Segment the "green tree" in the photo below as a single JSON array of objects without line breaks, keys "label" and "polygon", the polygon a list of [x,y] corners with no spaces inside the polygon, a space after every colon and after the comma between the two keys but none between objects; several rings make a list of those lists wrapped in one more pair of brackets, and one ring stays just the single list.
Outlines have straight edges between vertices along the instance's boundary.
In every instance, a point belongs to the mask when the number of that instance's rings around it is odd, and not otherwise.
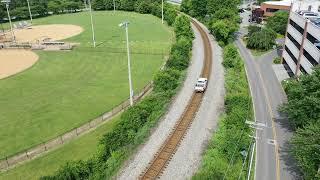
[{"label": "green tree", "polygon": [[207,4],[207,0],[191,0],[191,9],[190,14],[195,17],[202,18],[204,18],[207,13],[206,4]]},{"label": "green tree", "polygon": [[186,16],[180,15],[182,16],[178,16],[175,21],[174,26],[174,31],[175,29],[176,36],[178,39],[183,36],[186,37],[190,38],[191,40],[193,37],[193,35],[190,24],[190,19]]},{"label": "green tree", "polygon": [[320,167],[320,119],[317,120],[317,121],[308,125],[303,129],[299,128],[296,133],[293,137],[291,141],[292,145],[292,153],[295,158],[297,161],[300,168],[302,169],[303,173],[304,179],[308,180],[319,179],[320,177],[320,172],[319,174],[318,170]]},{"label": "green tree", "polygon": [[242,2],[239,0],[208,0],[207,6],[206,6],[208,14],[208,15],[213,16],[216,12],[217,11],[222,10],[220,9],[225,9],[230,12],[227,13],[237,13],[237,6]]},{"label": "green tree", "polygon": [[249,37],[253,35],[251,34],[261,31],[261,27],[254,25],[249,25],[248,28],[248,35]]},{"label": "green tree", "polygon": [[48,4],[48,10],[56,14],[58,14],[59,13],[61,9],[60,10],[60,5],[58,1],[50,1]]},{"label": "green tree", "polygon": [[264,28],[260,30],[262,31],[255,32],[251,34],[248,39],[247,46],[248,48],[255,49],[268,50],[272,48],[275,44],[275,40],[277,35],[276,34],[272,29],[266,28]]},{"label": "green tree", "polygon": [[106,8],[106,1],[104,0],[93,0],[92,3],[92,8],[95,10],[105,10]]},{"label": "green tree", "polygon": [[320,119],[320,67],[316,67],[311,75],[305,75],[301,76],[299,81],[296,80],[288,81],[284,84],[285,90],[287,93],[288,99],[288,103],[283,106],[282,110],[285,111],[288,115],[289,120],[295,128],[301,128],[306,125],[314,122]]},{"label": "green tree", "polygon": [[187,13],[188,15],[192,7],[191,0],[183,0],[180,7],[181,11]]},{"label": "green tree", "polygon": [[276,32],[280,34],[285,35],[288,19],[289,13],[285,11],[279,11],[275,13],[274,16],[268,18],[267,21],[267,25],[266,25],[268,28],[272,29]]},{"label": "green tree", "polygon": [[234,37],[234,33],[237,31],[238,27],[238,25],[228,20],[219,20],[214,22],[210,25],[209,29],[214,35],[217,39],[219,41],[224,43],[225,44]]}]

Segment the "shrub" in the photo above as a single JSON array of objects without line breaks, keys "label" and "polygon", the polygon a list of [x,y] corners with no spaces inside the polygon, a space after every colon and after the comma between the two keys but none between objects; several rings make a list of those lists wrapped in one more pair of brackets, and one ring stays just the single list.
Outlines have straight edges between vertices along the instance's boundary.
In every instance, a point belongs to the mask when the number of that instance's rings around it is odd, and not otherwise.
[{"label": "shrub", "polygon": [[228,20],[220,20],[212,22],[209,28],[210,31],[214,34],[215,38],[219,41],[221,41],[226,44],[231,40],[234,38],[234,34],[237,30],[238,28],[238,24]]},{"label": "shrub", "polygon": [[276,64],[281,64],[281,57],[276,57],[275,59],[274,57],[273,63]]},{"label": "shrub", "polygon": [[302,129],[299,128],[293,137],[291,141],[292,147],[291,151],[298,163],[298,166],[302,169],[303,173],[304,179],[309,180],[318,179],[320,178],[320,174],[318,170],[320,161],[320,119],[318,119],[318,121],[314,123],[311,123],[307,125]]},{"label": "shrub", "polygon": [[267,23],[266,27],[270,28],[271,29],[280,34],[285,35],[286,29],[287,26],[289,13],[285,11],[279,11],[274,13],[274,16],[270,17],[267,19]]},{"label": "shrub", "polygon": [[255,32],[250,35],[252,36],[249,36],[247,44],[247,47],[253,49],[268,50],[272,48],[275,44],[275,40],[277,35],[276,34],[272,29],[264,28],[260,30],[262,31]]},{"label": "shrub", "polygon": [[252,36],[253,33],[260,32],[261,31],[261,27],[254,25],[249,25],[248,28],[248,35],[249,37]]},{"label": "shrub", "polygon": [[178,81],[180,73],[176,70],[167,69],[167,70],[157,73],[157,74],[154,79],[154,88],[155,92],[170,91],[175,90],[178,85]]}]

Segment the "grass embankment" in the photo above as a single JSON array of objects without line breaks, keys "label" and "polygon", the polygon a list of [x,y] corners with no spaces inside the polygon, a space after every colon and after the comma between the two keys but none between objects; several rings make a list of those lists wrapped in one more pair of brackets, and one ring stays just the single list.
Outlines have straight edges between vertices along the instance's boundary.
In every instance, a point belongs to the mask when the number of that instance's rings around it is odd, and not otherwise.
[{"label": "grass embankment", "polygon": [[94,157],[84,161],[75,161],[68,163],[63,166],[55,173],[41,178],[44,180],[49,179],[110,179],[130,154],[135,151],[138,145],[145,141],[146,137],[148,137],[150,130],[157,122],[162,115],[166,110],[168,104],[175,93],[176,93],[186,68],[188,67],[190,56],[190,51],[192,47],[192,40],[193,36],[190,24],[190,20],[184,16],[180,16],[176,18],[174,25],[177,39],[177,43],[173,45],[170,55],[170,57],[163,71],[158,72],[154,79],[154,92],[137,104],[130,108],[121,115],[119,122],[111,131],[104,134],[100,142],[101,147]]},{"label": "grass embankment", "polygon": [[40,60],[30,69],[15,76],[0,81],[0,113],[0,159],[4,158],[62,134],[92,119],[109,110],[124,100],[128,98],[127,59],[125,45],[125,30],[117,25],[126,19],[130,22],[129,35],[132,52],[132,71],[134,92],[137,92],[151,80],[154,74],[164,62],[164,56],[169,53],[173,34],[168,26],[161,24],[161,20],[151,15],[143,15],[135,13],[119,12],[94,12],[94,22],[98,48],[92,49],[90,19],[87,12],[52,16],[33,20],[35,25],[46,24],[72,24],[81,26],[84,30],[80,35],[70,38],[66,41],[81,43],[78,47],[71,51],[59,52],[47,52],[39,51]]},{"label": "grass embankment", "polygon": [[61,166],[69,161],[84,160],[89,159],[96,151],[99,144],[99,140],[104,133],[110,132],[119,121],[121,116],[117,116],[97,129],[71,142],[66,144],[61,147],[33,160],[6,172],[0,173],[0,180],[14,180],[18,179],[31,180],[38,179],[42,176],[46,175],[55,171]]},{"label": "grass embankment", "polygon": [[[253,118],[252,109],[252,105],[250,93],[243,62],[235,46],[233,45],[229,45],[224,48],[224,59],[223,64],[226,69],[225,82],[226,89],[225,106],[225,115],[222,116],[219,123],[219,129],[213,136],[202,160],[202,165],[199,171],[194,175],[193,179],[197,180],[210,179],[224,179],[238,179],[241,172],[243,161],[245,157],[241,155],[241,151],[250,152],[249,148],[251,140],[248,134],[250,134],[251,130],[244,122]],[[243,171],[247,171],[247,166],[245,165]],[[247,173],[242,172],[242,177]],[[249,158],[246,158],[246,163]]]}]

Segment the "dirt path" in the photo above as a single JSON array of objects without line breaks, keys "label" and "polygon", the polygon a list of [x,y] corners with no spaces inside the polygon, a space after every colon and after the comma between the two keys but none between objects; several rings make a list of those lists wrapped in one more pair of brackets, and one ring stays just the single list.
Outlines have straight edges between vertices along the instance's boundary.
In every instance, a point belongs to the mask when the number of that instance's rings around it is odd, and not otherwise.
[{"label": "dirt path", "polygon": [[0,79],[2,79],[10,76],[23,71],[27,69],[37,62],[38,58],[39,59],[38,55],[31,51],[25,50],[0,50]]}]

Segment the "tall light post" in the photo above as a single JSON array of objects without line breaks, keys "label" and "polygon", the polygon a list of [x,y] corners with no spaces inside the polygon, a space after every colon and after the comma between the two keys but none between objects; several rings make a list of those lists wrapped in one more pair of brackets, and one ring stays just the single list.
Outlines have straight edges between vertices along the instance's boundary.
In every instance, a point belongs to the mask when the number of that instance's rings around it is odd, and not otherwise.
[{"label": "tall light post", "polygon": [[29,11],[30,19],[31,25],[33,20],[30,6],[29,0],[27,0],[28,9]]},{"label": "tall light post", "polygon": [[162,25],[164,22],[164,0],[162,0]]},{"label": "tall light post", "polygon": [[119,27],[124,27],[126,32],[126,39],[127,49],[128,65],[128,77],[129,81],[130,93],[130,104],[132,107],[133,103],[133,90],[132,86],[131,71],[130,53],[129,45],[128,28],[129,22],[126,21],[124,22],[120,24],[119,23]]},{"label": "tall light post", "polygon": [[94,30],[93,20],[92,9],[91,4],[91,0],[88,0],[90,14],[91,22],[92,34],[93,46],[96,47],[95,33]]},{"label": "tall light post", "polygon": [[114,14],[116,9],[115,0],[113,0]]},{"label": "tall light post", "polygon": [[11,0],[2,0],[1,2],[6,4],[6,8],[9,21],[11,30],[11,34],[14,42],[16,42],[16,40],[13,29],[12,25],[11,18],[9,11],[9,4]]}]

